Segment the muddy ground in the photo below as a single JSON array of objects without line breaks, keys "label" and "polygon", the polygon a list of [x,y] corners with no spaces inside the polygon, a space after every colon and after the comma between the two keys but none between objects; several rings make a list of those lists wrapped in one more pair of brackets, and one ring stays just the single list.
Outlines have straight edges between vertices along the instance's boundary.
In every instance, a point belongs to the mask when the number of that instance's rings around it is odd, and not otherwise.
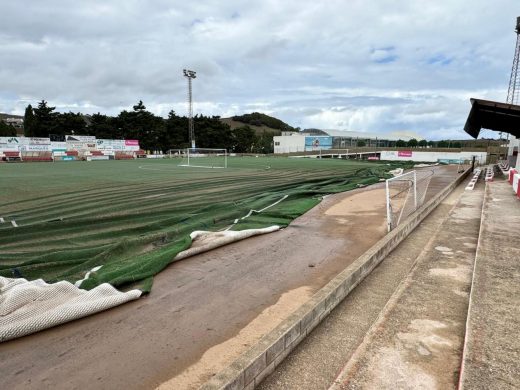
[{"label": "muddy ground", "polygon": [[[157,275],[152,292],[146,297],[111,310],[0,345],[0,370],[5,388],[114,388],[141,389],[160,386],[164,388],[195,388],[232,361],[279,323],[336,275],[381,238],[386,232],[384,190],[382,184],[367,188],[327,197],[320,204],[282,231],[241,241],[176,263]],[[457,176],[456,166],[438,167],[426,198],[431,197]]]}]

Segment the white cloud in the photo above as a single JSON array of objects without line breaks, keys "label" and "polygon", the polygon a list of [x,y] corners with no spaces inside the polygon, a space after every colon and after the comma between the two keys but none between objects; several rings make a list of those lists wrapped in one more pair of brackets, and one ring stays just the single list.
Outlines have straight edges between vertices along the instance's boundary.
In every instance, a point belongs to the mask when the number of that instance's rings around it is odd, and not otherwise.
[{"label": "white cloud", "polygon": [[254,111],[270,113],[295,126],[384,132],[409,131],[428,138],[459,137],[469,109],[469,97],[505,100],[514,46],[515,0],[465,2],[446,0],[432,2],[376,0],[369,3],[360,0],[317,2],[306,0],[249,2],[224,1],[175,2],[160,0],[146,2],[128,1],[76,1],[73,6],[63,1],[51,0],[46,2],[6,2],[0,14],[0,44],[2,51],[2,66],[0,70],[0,111],[22,113],[26,105],[44,98],[63,111],[102,112],[115,115],[123,108],[128,109],[140,99],[157,114],[165,116],[170,109],[185,114],[186,83],[181,70],[186,67],[196,70],[198,76],[194,83],[195,111],[203,114],[224,116]]}]

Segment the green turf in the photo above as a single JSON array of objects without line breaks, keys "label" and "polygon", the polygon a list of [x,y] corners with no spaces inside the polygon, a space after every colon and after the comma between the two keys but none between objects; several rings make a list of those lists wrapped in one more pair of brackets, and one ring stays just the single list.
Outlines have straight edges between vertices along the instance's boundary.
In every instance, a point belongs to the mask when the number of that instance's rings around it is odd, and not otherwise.
[{"label": "green turf", "polygon": [[[229,169],[177,167],[178,160],[152,160],[0,164],[0,215],[6,222],[0,224],[0,275],[22,277],[29,279],[42,278],[49,282],[61,280],[75,281],[83,278],[86,272],[96,266],[103,267],[82,283],[81,288],[90,289],[104,282],[123,288],[135,285],[149,292],[153,276],[169,264],[178,252],[191,246],[189,235],[194,230],[219,230],[227,227],[253,209],[258,211],[288,195],[283,201],[260,214],[256,213],[232,226],[233,230],[279,225],[285,226],[318,203],[323,195],[350,190],[362,184],[372,184],[385,177],[387,171],[396,167],[383,163],[309,159],[233,157],[228,160]],[[15,220],[19,227],[12,227],[10,220]]]}]

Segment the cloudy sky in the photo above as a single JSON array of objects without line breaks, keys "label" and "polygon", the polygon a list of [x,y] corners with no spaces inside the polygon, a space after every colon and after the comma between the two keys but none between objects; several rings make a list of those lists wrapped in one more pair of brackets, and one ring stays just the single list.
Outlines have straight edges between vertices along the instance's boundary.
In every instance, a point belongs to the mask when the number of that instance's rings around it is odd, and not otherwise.
[{"label": "cloudy sky", "polygon": [[184,67],[198,71],[194,86],[195,112],[225,117],[255,111],[267,113],[301,128],[316,128],[417,135],[426,139],[467,138],[462,130],[470,108],[469,97],[505,101],[516,40],[514,29],[520,10],[518,0],[328,0],[323,2],[302,0],[219,1],[135,0],[113,1],[5,1],[0,10],[0,112],[23,114],[24,107],[44,99],[61,111],[116,114],[142,99],[149,110],[165,117],[170,109],[186,115],[186,81],[181,74]]}]

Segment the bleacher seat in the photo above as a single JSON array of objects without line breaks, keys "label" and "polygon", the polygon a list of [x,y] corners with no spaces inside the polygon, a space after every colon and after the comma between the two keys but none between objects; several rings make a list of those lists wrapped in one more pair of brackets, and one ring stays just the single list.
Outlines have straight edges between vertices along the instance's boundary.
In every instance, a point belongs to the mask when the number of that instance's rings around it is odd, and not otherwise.
[{"label": "bleacher seat", "polygon": [[53,161],[52,152],[48,151],[44,152],[22,152],[22,161],[27,162],[51,162]]},{"label": "bleacher seat", "polygon": [[6,160],[4,161],[14,161],[19,160],[21,159],[20,152],[16,151],[4,151],[3,154],[5,156],[2,158]]},{"label": "bleacher seat", "polygon": [[133,152],[118,151],[116,152],[115,153],[115,159],[118,160],[127,160],[135,158]]}]

